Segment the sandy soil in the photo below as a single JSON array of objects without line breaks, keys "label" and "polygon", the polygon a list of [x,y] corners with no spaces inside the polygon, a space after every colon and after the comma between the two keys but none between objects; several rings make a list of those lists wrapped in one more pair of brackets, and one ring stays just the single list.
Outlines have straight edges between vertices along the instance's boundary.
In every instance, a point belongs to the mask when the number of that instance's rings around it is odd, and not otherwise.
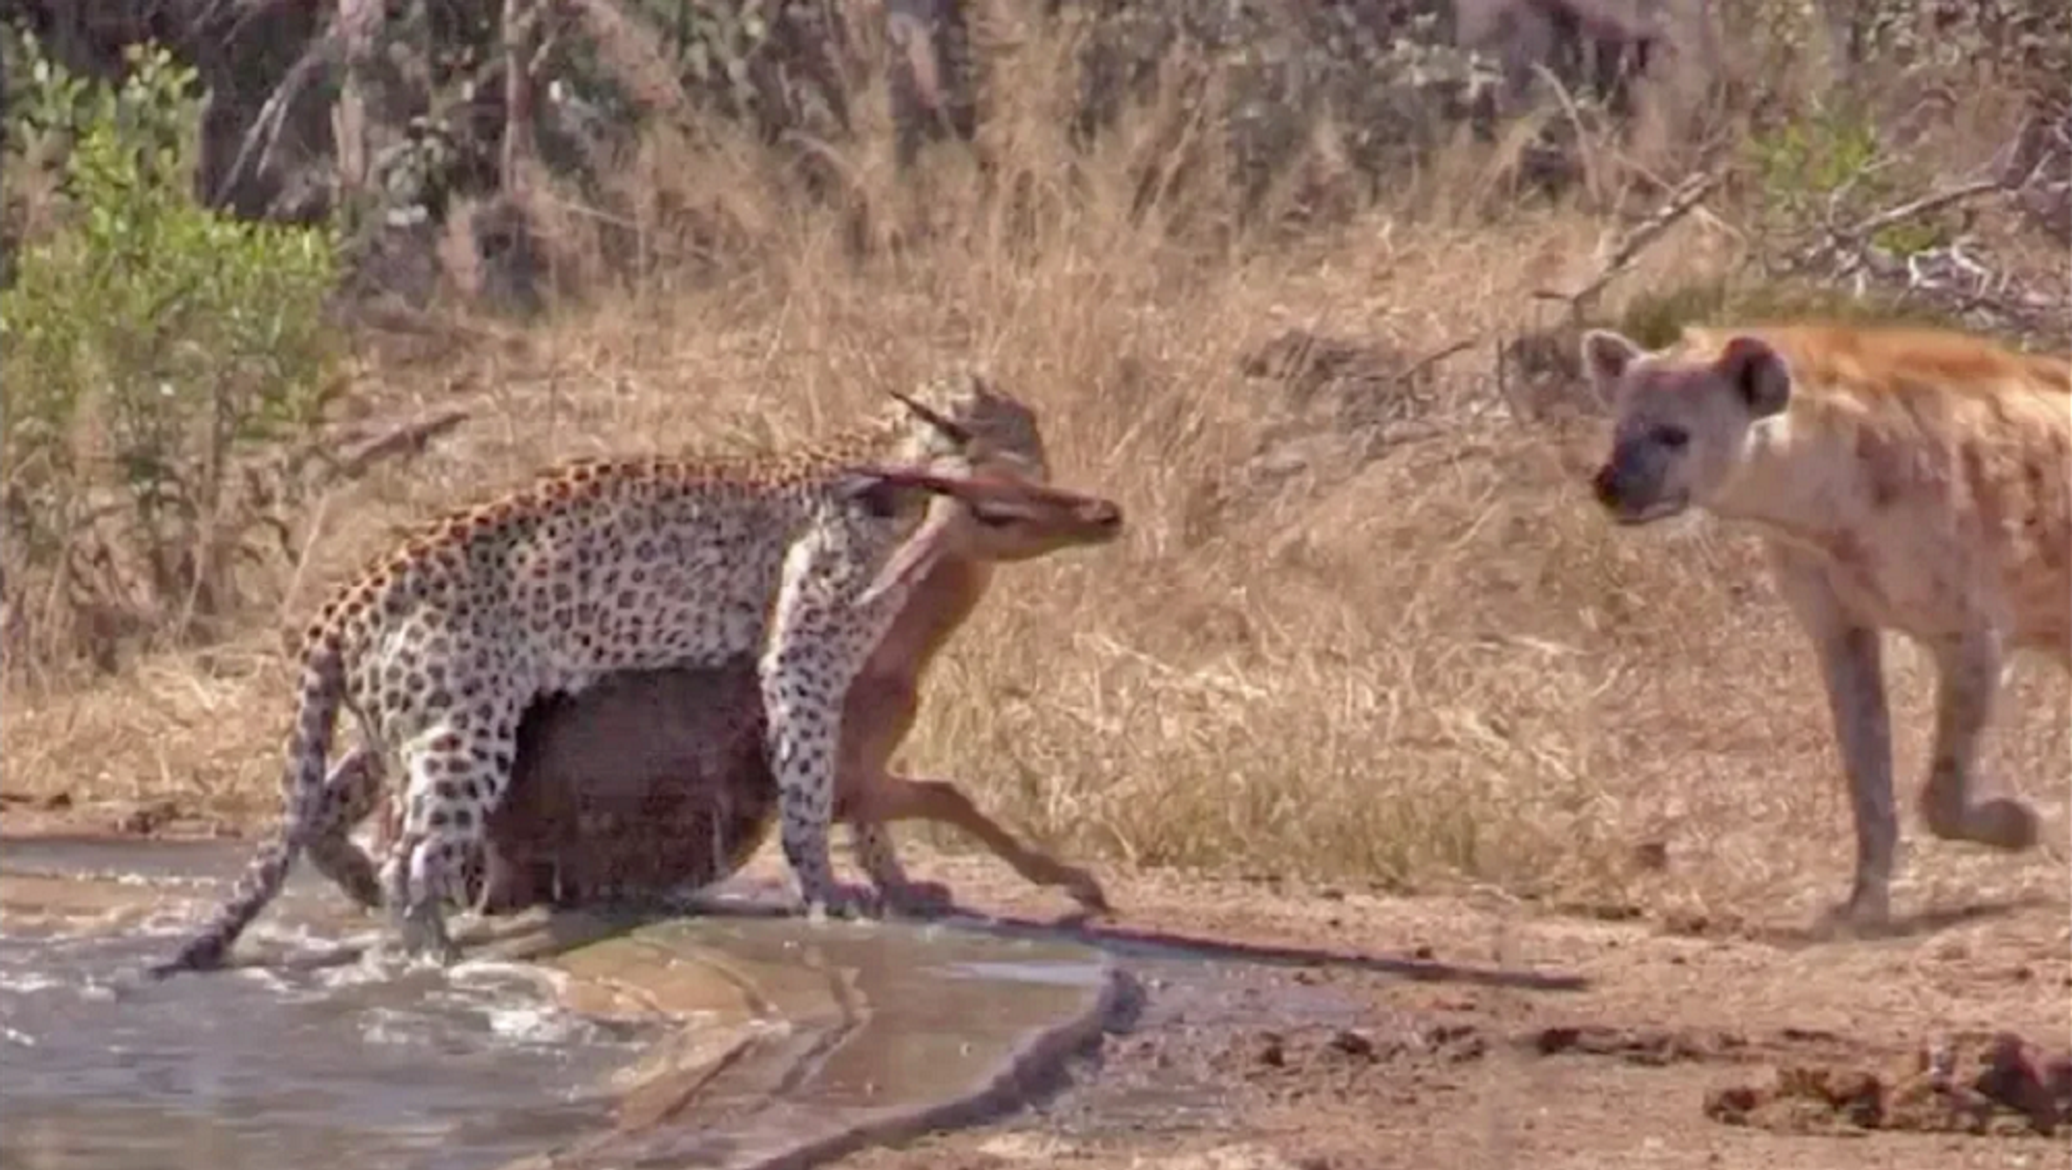
[{"label": "sandy soil", "polygon": [[[1260,1168],[1389,1167],[2072,1167],[2072,964],[2065,904],[2031,905],[1954,921],[1904,923],[1894,938],[1817,943],[1787,920],[1761,926],[1588,920],[1452,899],[1404,899],[1162,875],[1109,875],[1117,917],[1085,928],[1118,944],[1160,938],[1215,958],[1216,979],[1204,981],[1184,963],[1122,959],[1144,988],[1140,1009],[1031,1107],[990,1125],[845,1160],[861,1170],[1024,1166]],[[973,858],[931,858],[914,869],[953,884],[963,901],[1031,924],[1056,921],[1068,904],[1019,887]],[[1999,1032],[2027,1043],[1988,1091],[2016,1103],[2041,1091],[2032,1113],[2053,1135],[1973,1089]],[[1922,1068],[1940,1049],[1955,1058],[1946,1090]],[[2017,1082],[2023,1070],[2056,1088]]]}]

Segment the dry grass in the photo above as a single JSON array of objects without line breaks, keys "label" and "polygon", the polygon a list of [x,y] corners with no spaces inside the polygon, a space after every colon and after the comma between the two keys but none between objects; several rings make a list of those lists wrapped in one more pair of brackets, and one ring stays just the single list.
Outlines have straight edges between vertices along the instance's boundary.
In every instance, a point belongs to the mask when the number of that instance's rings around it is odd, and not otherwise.
[{"label": "dry grass", "polygon": [[[1290,324],[1431,352],[1466,337],[1496,338],[1530,320],[1529,290],[1583,279],[1601,227],[1575,211],[1514,212],[1489,222],[1380,209],[1328,237],[1268,251],[1180,249],[1161,224],[1214,208],[1169,206],[1133,222],[1131,163],[1147,156],[1143,127],[1081,166],[1082,191],[1067,200],[1060,121],[1036,101],[995,121],[988,145],[1036,209],[1013,218],[978,199],[971,169],[945,158],[909,198],[879,155],[848,161],[882,239],[927,213],[934,223],[866,264],[845,251],[850,221],[777,194],[750,153],[718,143],[702,165],[656,153],[625,169],[649,208],[696,209],[757,260],[714,282],[673,281],[670,263],[640,285],[521,333],[490,326],[442,356],[369,354],[358,408],[386,416],[469,404],[475,421],[416,463],[359,483],[309,517],[310,553],[244,640],[203,653],[159,654],[111,685],[8,694],[5,760],[11,788],[91,799],[178,799],[238,823],[272,812],[287,680],[276,633],[406,521],[513,482],[547,460],[589,452],[774,444],[826,430],[945,360],[972,355],[1042,410],[1059,479],[1122,500],[1132,527],[1121,544],[1009,570],[936,674],[906,765],[971,783],[985,805],[1069,854],[1142,864],[1214,868],[1401,887],[1483,882],[1533,897],[1791,916],[1843,891],[1851,852],[1848,814],[1812,660],[1761,576],[1748,538],[1696,523],[1669,535],[1613,532],[1581,490],[1595,435],[1525,427],[1488,408],[1497,400],[1487,343],[1444,364],[1436,436],[1404,445],[1350,477],[1265,499],[1229,524],[1189,529],[1190,505],[1251,449],[1272,413],[1272,388],[1239,375],[1240,354]],[[2063,678],[2025,664],[1994,735],[1991,769],[2065,823],[2071,694]],[[1900,898],[1917,902],[2056,888],[2056,864],[1925,842],[1912,820]],[[1923,763],[1929,680],[1914,654],[1893,653],[1903,789],[1910,799]],[[1693,221],[1635,279],[1638,285],[1724,254],[1732,241]],[[1485,163],[1462,155],[1441,176],[1462,190],[1488,188]],[[681,241],[658,211],[642,237],[666,261]],[[1635,862],[1652,845],[1667,847],[1666,869]],[[1406,195],[1406,206],[1435,206],[1430,188]]]}]

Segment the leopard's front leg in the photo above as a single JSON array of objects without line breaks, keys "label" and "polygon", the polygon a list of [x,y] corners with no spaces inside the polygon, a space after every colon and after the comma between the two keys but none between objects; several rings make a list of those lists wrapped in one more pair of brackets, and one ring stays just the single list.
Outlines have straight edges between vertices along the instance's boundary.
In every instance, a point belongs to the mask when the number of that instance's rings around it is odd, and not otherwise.
[{"label": "leopard's front leg", "polygon": [[771,769],[779,786],[780,841],[807,910],[843,916],[877,912],[877,900],[870,892],[843,887],[834,880],[829,841],[839,763],[844,707],[848,690],[905,601],[908,590],[903,583],[884,590],[865,604],[856,603],[878,567],[885,526],[866,517],[842,514],[825,516],[788,552],[765,651],[759,663],[759,683],[766,712]]}]

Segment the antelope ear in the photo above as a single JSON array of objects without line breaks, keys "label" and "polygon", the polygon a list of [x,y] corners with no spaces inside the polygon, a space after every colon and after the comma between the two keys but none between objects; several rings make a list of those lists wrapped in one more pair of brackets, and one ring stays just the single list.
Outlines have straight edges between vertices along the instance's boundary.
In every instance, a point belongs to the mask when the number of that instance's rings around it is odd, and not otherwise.
[{"label": "antelope ear", "polygon": [[877,575],[856,600],[857,607],[869,606],[897,587],[917,585],[937,563],[954,538],[955,525],[962,517],[964,506],[953,496],[945,494],[934,497],[922,522],[903,544],[895,549]]},{"label": "antelope ear", "polygon": [[902,485],[894,479],[869,469],[858,469],[844,476],[836,485],[836,492],[840,498],[858,503],[875,518],[886,519],[896,514],[899,506],[898,494]]},{"label": "antelope ear", "polygon": [[848,468],[837,481],[835,490],[838,497],[859,504],[873,516],[881,519],[890,518],[898,513],[902,493],[913,492],[959,496],[983,496],[991,484],[966,477],[946,476],[914,468],[863,464]]},{"label": "antelope ear", "polygon": [[972,505],[988,503],[1009,508],[1026,508],[1044,505],[1076,508],[1109,503],[1103,499],[1039,481],[1001,475],[990,471],[967,474],[944,474],[914,468],[864,464],[849,468],[842,489],[849,499],[868,499],[873,492],[894,489],[921,490],[952,497]]}]

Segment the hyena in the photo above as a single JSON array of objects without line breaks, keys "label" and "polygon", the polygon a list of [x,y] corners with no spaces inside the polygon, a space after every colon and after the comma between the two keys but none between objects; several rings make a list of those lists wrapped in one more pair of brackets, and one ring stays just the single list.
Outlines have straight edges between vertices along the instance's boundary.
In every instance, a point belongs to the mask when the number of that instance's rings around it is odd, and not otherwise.
[{"label": "hyena", "polygon": [[1597,499],[1619,524],[1642,525],[1694,507],[1753,524],[1765,535],[1778,589],[1816,645],[1854,811],[1858,854],[1851,894],[1824,917],[1828,925],[1874,925],[1887,919],[1897,833],[1888,712],[1881,661],[1881,630],[1896,629],[1923,646],[1937,663],[1939,679],[1932,760],[1920,803],[1930,832],[2013,851],[2032,847],[2039,836],[2037,815],[2019,799],[1980,797],[1976,763],[2008,654],[2019,648],[2044,649],[2072,670],[2072,360],[2020,353],[1984,339],[1949,331],[1804,324],[1688,329],[1677,344],[1653,354],[1616,332],[1592,331],[1583,340],[1584,367],[1617,406],[1613,447],[1593,483]]}]

